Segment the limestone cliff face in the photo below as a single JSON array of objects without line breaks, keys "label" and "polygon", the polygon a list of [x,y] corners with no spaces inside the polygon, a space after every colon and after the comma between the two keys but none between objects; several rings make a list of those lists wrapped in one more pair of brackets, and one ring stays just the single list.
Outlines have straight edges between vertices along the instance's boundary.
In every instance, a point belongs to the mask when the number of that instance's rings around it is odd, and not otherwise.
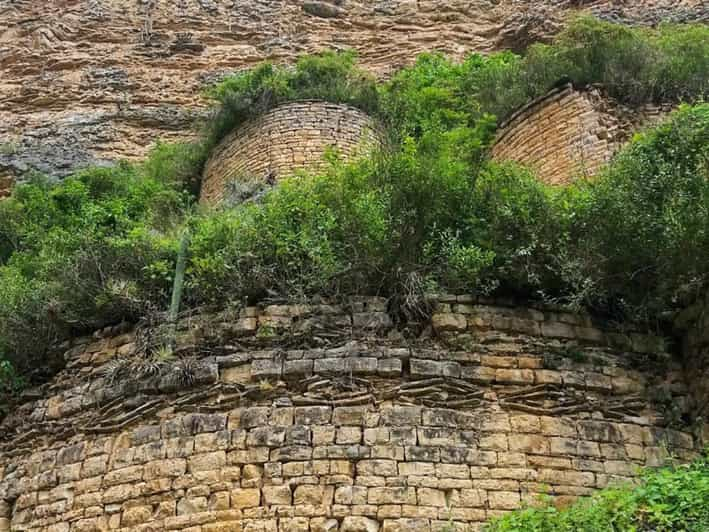
[{"label": "limestone cliff face", "polygon": [[578,8],[588,9],[605,18],[633,23],[654,23],[660,20],[708,20],[709,12],[703,0],[655,0],[644,2],[564,0],[446,0],[337,0],[331,1],[269,0],[0,0],[0,180],[35,169],[60,177],[83,165],[122,158],[140,159],[156,139],[172,140],[191,137],[194,119],[205,112],[200,89],[220,76],[266,59],[285,63],[302,53],[327,48],[357,48],[365,66],[382,75],[411,60],[418,52],[435,49],[458,56],[472,50],[519,49],[531,41],[547,39],[561,28],[565,15]]}]

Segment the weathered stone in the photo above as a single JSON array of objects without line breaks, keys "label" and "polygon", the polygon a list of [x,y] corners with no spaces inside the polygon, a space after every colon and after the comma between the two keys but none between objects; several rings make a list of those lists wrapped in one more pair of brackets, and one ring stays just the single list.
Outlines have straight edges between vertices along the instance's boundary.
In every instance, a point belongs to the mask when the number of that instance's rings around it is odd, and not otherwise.
[{"label": "weathered stone", "polygon": [[232,507],[240,509],[245,508],[258,507],[260,503],[260,489],[235,489],[230,492],[230,499]]},{"label": "weathered stone", "polygon": [[379,522],[370,518],[359,516],[347,516],[342,521],[340,528],[340,532],[379,532]]},{"label": "weathered stone", "polygon": [[291,505],[292,493],[290,487],[286,485],[281,486],[265,486],[262,488],[263,504],[266,505]]},{"label": "weathered stone", "polygon": [[464,314],[444,313],[437,313],[432,316],[431,320],[434,330],[439,331],[463,331],[467,329],[467,320]]}]

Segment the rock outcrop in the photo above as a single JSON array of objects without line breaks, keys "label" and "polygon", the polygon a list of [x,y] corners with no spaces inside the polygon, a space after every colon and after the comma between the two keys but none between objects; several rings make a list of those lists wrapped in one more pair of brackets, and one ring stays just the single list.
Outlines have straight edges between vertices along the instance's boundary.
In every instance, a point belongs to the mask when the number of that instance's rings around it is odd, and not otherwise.
[{"label": "rock outcrop", "polygon": [[175,140],[192,137],[194,119],[204,114],[203,88],[223,75],[267,59],[287,63],[299,54],[327,48],[356,48],[365,66],[383,76],[423,51],[440,50],[458,57],[472,50],[484,52],[502,48],[519,49],[536,40],[547,40],[562,27],[564,19],[572,10],[587,9],[604,18],[630,23],[655,23],[661,20],[707,20],[709,10],[703,0],[655,0],[641,3],[629,2],[561,0],[538,1],[522,0],[375,0],[296,1],[274,0],[65,0],[45,3],[31,0],[0,0],[0,175],[18,176],[31,169],[60,177],[78,167],[122,158],[141,159],[155,139]]}]

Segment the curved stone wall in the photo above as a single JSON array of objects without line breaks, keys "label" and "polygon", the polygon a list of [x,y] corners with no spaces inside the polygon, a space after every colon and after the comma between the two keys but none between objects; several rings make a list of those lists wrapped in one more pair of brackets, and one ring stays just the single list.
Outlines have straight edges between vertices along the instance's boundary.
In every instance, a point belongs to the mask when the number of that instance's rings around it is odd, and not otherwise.
[{"label": "curved stone wall", "polygon": [[[0,530],[94,531],[99,530],[282,531],[423,531],[478,530],[483,522],[545,492],[562,501],[635,476],[639,466],[662,464],[669,451],[682,460],[694,458],[701,446],[686,429],[671,426],[663,408],[652,401],[654,390],[663,385],[677,405],[687,404],[683,371],[667,359],[659,339],[627,331],[598,329],[588,318],[544,310],[483,305],[467,296],[442,296],[431,323],[433,334],[405,340],[394,330],[383,299],[358,297],[342,305],[330,304],[244,308],[240,313],[195,317],[181,322],[178,350],[185,359],[165,362],[160,372],[138,380],[136,366],[114,382],[105,375],[120,359],[132,360],[142,332],[119,326],[76,341],[66,353],[67,368],[53,382],[36,391],[0,425]],[[645,369],[659,363],[657,372],[633,370],[639,359]]]},{"label": "curved stone wall", "polygon": [[323,157],[327,148],[333,147],[345,158],[351,157],[378,142],[377,125],[373,119],[361,111],[350,106],[317,101],[304,101],[282,105],[248,122],[226,137],[215,150],[206,165],[203,177],[201,201],[208,204],[217,204],[230,194],[231,183],[236,183],[237,197],[241,190],[239,184],[260,183],[270,183],[278,177],[290,175],[300,169],[316,169],[324,164]]},{"label": "curved stone wall", "polygon": [[646,105],[639,109],[628,109],[605,97],[597,89],[577,90],[570,84],[566,84],[531,102],[519,110],[501,125],[496,141],[492,149],[492,157],[498,160],[511,160],[533,168],[544,183],[552,185],[565,185],[581,177],[593,176],[638,129],[658,121],[670,111],[671,107]]}]

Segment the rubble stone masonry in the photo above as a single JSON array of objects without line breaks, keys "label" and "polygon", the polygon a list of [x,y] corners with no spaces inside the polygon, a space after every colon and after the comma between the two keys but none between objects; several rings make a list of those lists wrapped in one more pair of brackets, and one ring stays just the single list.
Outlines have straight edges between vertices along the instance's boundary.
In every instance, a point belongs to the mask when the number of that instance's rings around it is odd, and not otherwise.
[{"label": "rubble stone masonry", "polygon": [[333,148],[344,158],[352,157],[373,145],[377,140],[377,126],[374,120],[360,110],[349,106],[316,101],[303,101],[280,106],[244,124],[224,139],[215,150],[205,168],[200,201],[209,204],[217,204],[230,195],[230,189],[235,187],[239,190],[249,183],[264,183],[279,177],[293,175],[297,170],[321,168],[325,163],[324,156],[327,148]]},{"label": "rubble stone masonry", "polygon": [[660,466],[670,453],[678,460],[691,460],[702,445],[687,427],[671,423],[662,405],[652,400],[657,389],[665,389],[674,404],[686,410],[692,405],[684,369],[666,353],[661,339],[625,329],[601,328],[589,318],[552,310],[486,304],[469,296],[441,296],[430,322],[415,337],[403,336],[394,326],[383,298],[354,298],[342,303],[248,307],[232,313],[185,319],[181,324],[176,360],[140,379],[137,371],[110,380],[118,360],[134,360],[143,332],[121,324],[66,345],[66,369],[47,385],[35,391],[0,425],[0,530],[27,531],[169,530],[210,531],[333,531],[348,532],[478,530],[486,520],[548,493],[561,503],[616,482],[632,481],[641,466]]},{"label": "rubble stone masonry", "polygon": [[493,159],[502,160],[511,160],[532,168],[543,182],[550,185],[565,185],[579,178],[595,176],[599,170],[638,129],[656,123],[670,111],[671,106],[659,106],[645,105],[638,109],[626,108],[604,96],[596,89],[577,90],[570,84],[566,84],[531,102],[521,108],[501,125],[492,152]]}]

